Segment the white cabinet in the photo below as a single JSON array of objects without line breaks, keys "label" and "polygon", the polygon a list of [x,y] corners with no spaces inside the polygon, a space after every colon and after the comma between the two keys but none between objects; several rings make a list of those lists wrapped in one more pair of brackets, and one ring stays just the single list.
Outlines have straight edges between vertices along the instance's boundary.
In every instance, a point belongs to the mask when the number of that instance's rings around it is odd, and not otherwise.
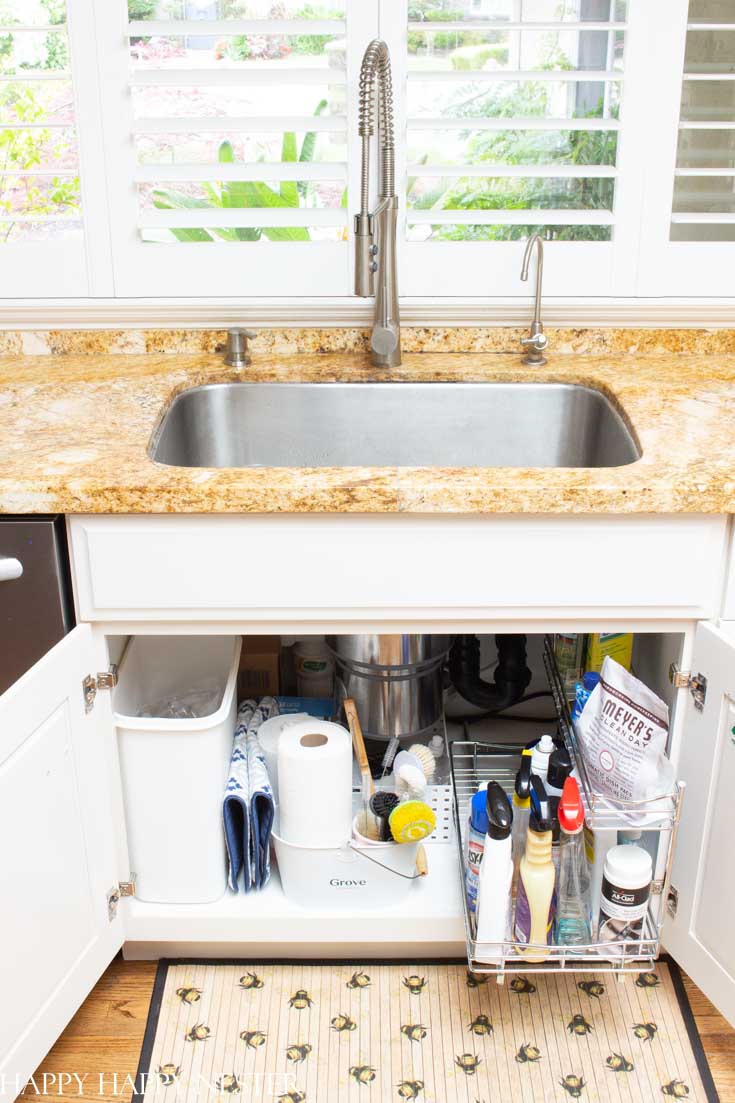
[{"label": "white cabinet", "polygon": [[[170,954],[229,956],[246,952],[260,939],[262,954],[306,956],[361,950],[374,956],[381,949],[431,956],[456,953],[463,937],[458,879],[449,848],[437,860],[439,907],[428,884],[416,892],[415,914],[342,920],[324,915],[309,916],[284,901],[274,913],[266,898],[226,898],[217,905],[155,906],[124,899],[111,920],[106,895],[129,872],[110,694],[99,692],[92,712],[85,712],[82,679],[104,668],[107,639],[131,632],[176,633],[228,632],[358,630],[442,630],[494,632],[511,623],[517,631],[612,628],[665,633],[682,641],[681,663],[708,678],[705,708],[699,713],[687,689],[679,689],[672,742],[680,776],[687,784],[672,883],[678,894],[677,914],[664,927],[664,943],[716,1005],[735,1023],[735,953],[727,931],[735,905],[731,797],[735,783],[735,706],[727,693],[735,689],[735,636],[704,622],[719,614],[725,572],[727,520],[720,517],[641,518],[291,517],[78,517],[70,521],[77,610],[82,624],[0,699],[0,884],[3,898],[0,952],[4,1012],[0,1013],[0,1073],[5,1075],[4,1096],[13,1099],[15,1079],[29,1076],[124,941],[165,946]],[[668,646],[651,650],[651,667],[665,662]]]},{"label": "white cabinet", "polygon": [[109,709],[86,713],[81,681],[92,668],[92,631],[88,625],[78,626],[0,698],[0,887],[1,905],[0,973],[3,989],[3,1009],[0,1013],[0,1098],[14,1099],[123,942],[122,917],[110,919],[106,897],[114,881],[113,833],[106,747],[111,725]]}]

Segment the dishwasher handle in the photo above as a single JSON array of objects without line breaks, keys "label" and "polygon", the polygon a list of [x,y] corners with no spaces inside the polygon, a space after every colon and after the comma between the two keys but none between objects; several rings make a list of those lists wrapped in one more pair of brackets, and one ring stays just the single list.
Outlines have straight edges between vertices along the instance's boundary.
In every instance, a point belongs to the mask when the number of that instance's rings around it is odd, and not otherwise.
[{"label": "dishwasher handle", "polygon": [[23,573],[23,565],[17,558],[0,556],[0,582],[14,580],[20,578]]}]

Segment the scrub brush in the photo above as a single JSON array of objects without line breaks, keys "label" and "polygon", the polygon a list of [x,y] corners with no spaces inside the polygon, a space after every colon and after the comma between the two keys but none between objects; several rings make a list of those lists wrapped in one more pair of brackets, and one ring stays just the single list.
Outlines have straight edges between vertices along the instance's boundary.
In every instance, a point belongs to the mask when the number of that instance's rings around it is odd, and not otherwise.
[{"label": "scrub brush", "polygon": [[420,767],[409,764],[399,765],[394,774],[396,789],[403,799],[408,798],[419,799],[423,797],[428,786],[426,776]]},{"label": "scrub brush", "polygon": [[380,836],[382,841],[392,841],[392,837],[389,825],[389,815],[399,802],[399,797],[395,793],[388,791],[380,791],[373,794],[370,800],[370,808],[378,823],[380,831]]},{"label": "scrub brush", "polygon": [[416,743],[409,748],[409,753],[414,755],[420,762],[427,781],[431,782],[436,769],[436,759],[433,753],[429,747],[423,744]]},{"label": "scrub brush", "polygon": [[405,843],[418,842],[430,835],[436,826],[436,816],[432,809],[423,801],[409,800],[398,804],[389,817],[389,824],[393,838],[398,843]]},{"label": "scrub brush", "polygon": [[372,841],[381,841],[380,823],[370,809],[370,800],[374,793],[374,785],[370,770],[362,732],[355,704],[352,699],[348,698],[343,701],[344,711],[352,738],[353,748],[361,774],[362,811],[357,818],[357,829],[361,835]]}]

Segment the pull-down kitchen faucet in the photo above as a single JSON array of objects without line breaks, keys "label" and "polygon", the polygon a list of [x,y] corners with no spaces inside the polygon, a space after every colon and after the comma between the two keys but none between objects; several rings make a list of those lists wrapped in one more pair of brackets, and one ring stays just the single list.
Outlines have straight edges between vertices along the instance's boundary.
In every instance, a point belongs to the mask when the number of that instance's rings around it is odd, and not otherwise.
[{"label": "pull-down kitchen faucet", "polygon": [[[392,85],[389,50],[384,41],[374,39],[367,48],[362,61],[359,84],[359,133],[362,139],[361,199],[360,213],[355,216],[355,294],[362,297],[376,296],[371,342],[372,363],[379,366],[393,367],[401,364],[400,323],[397,288],[396,243],[398,200],[395,189],[395,159]],[[375,82],[378,88],[379,176],[378,203],[373,213],[369,212],[369,172],[370,140],[374,133]]]}]

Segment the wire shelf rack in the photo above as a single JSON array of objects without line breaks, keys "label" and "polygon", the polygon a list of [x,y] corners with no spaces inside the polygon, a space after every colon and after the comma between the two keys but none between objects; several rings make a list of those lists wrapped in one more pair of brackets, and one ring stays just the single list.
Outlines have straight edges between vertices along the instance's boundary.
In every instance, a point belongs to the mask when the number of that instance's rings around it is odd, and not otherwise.
[{"label": "wire shelf rack", "polygon": [[637,802],[612,802],[592,790],[572,726],[568,706],[554,658],[552,641],[547,636],[544,658],[548,677],[559,719],[559,733],[566,743],[578,773],[589,826],[596,830],[626,830],[633,826],[658,835],[653,881],[641,937],[634,940],[590,943],[584,946],[520,945],[511,940],[495,943],[479,942],[476,938],[475,918],[469,907],[465,888],[466,876],[467,835],[470,799],[482,783],[496,780],[510,796],[520,761],[521,747],[456,741],[449,744],[454,818],[469,968],[474,972],[495,974],[569,971],[585,973],[605,972],[622,974],[644,972],[653,968],[658,955],[670,874],[684,786],[679,782],[675,791],[653,801]]}]

